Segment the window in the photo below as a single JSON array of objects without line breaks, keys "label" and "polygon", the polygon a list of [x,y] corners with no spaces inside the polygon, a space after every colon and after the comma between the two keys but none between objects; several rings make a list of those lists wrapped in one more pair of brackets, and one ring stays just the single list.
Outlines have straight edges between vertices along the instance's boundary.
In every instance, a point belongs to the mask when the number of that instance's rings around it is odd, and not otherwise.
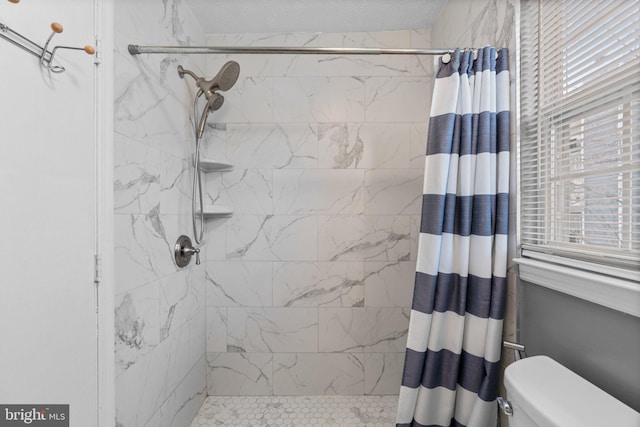
[{"label": "window", "polygon": [[585,0],[521,0],[521,84],[520,211],[523,257],[589,270],[637,281],[640,264],[640,2],[632,0],[589,1]]}]

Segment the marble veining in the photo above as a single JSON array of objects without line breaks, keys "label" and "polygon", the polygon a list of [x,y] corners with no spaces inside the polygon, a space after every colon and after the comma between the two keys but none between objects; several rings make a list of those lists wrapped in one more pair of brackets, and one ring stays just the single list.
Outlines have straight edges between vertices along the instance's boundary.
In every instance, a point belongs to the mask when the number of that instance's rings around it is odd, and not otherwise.
[{"label": "marble veining", "polygon": [[317,139],[317,124],[313,123],[247,123],[243,124],[227,124],[227,157],[236,167],[254,169],[310,168],[317,167],[318,144]]},{"label": "marble veining", "polygon": [[[225,106],[212,116],[206,130],[203,152],[233,164],[234,171],[208,174],[205,185],[208,202],[234,206],[233,218],[207,221],[206,276],[206,318],[208,390],[209,395],[235,395],[397,394],[399,387],[413,280],[426,138],[433,72],[430,61],[410,56],[359,57],[335,55],[228,55],[206,57],[208,71],[213,74],[230,58],[241,63],[241,81],[225,94]],[[360,33],[312,34],[219,34],[206,36],[212,45],[390,47],[430,47],[430,30]]]},{"label": "marble veining", "polygon": [[237,215],[227,222],[227,259],[260,260],[264,261],[299,260],[303,261],[317,259],[317,246],[313,243],[317,238],[317,219],[311,216],[276,215],[258,216],[243,216]]},{"label": "marble veining", "polygon": [[273,172],[274,184],[274,210],[276,214],[364,214],[364,200],[363,196],[364,184],[364,172],[355,170],[278,170]]},{"label": "marble veining", "polygon": [[249,261],[231,262],[222,262],[208,261],[206,265],[207,269],[206,276],[207,283],[206,288],[207,293],[206,298],[207,306],[272,306],[272,262],[253,262]]},{"label": "marble veining", "polygon": [[149,351],[153,349],[159,342],[158,327],[159,319],[158,315],[159,305],[157,290],[157,284],[152,283],[116,297],[114,316],[116,375],[119,375],[126,370]]},{"label": "marble veining", "polygon": [[286,307],[301,306],[314,307],[323,305],[332,306],[347,306],[358,307],[364,305],[364,269],[361,263],[350,262],[326,263],[274,263],[273,287],[274,305]]},{"label": "marble veining", "polygon": [[322,162],[333,168],[346,168],[351,166],[358,167],[359,163],[363,156],[364,148],[364,142],[358,132],[349,132],[349,126],[346,124],[334,124],[326,123],[319,126],[319,140],[325,145],[326,160]]},{"label": "marble veining", "polygon": [[274,394],[279,395],[339,395],[362,394],[364,383],[364,354],[312,353],[298,353],[296,354],[275,354],[273,372]]},{"label": "marble veining", "polygon": [[204,36],[198,22],[182,0],[115,2],[113,7],[114,35],[114,162],[113,181],[114,197],[115,393],[116,425],[122,427],[146,426],[153,427],[172,427],[189,425],[205,398],[207,369],[205,354],[206,325],[204,265],[178,269],[173,260],[173,245],[177,237],[187,231],[191,220],[189,213],[193,148],[193,122],[189,119],[194,88],[176,75],[177,64],[201,72],[205,67],[205,60],[196,56],[160,55],[130,56],[126,49],[127,43],[180,45],[203,44]]},{"label": "marble veining", "polygon": [[272,388],[272,354],[258,353],[208,353],[207,357],[208,371],[208,395],[270,395]]},{"label": "marble veining", "polygon": [[331,261],[366,260],[407,260],[409,256],[410,223],[408,218],[403,216],[391,217],[383,217],[339,216],[341,217],[325,217],[320,219],[319,229],[321,233],[320,250],[321,259]]},{"label": "marble veining", "polygon": [[318,319],[316,310],[307,308],[253,308],[231,307],[227,309],[228,323],[228,351],[273,353],[278,352],[313,352],[318,350]]}]

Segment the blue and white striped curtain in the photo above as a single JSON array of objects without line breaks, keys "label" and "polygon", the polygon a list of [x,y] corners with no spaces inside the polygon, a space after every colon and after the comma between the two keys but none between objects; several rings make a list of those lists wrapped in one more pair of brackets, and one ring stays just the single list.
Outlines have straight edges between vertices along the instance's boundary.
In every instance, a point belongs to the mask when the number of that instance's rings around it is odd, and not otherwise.
[{"label": "blue and white striped curtain", "polygon": [[473,52],[456,50],[448,63],[441,63],[436,77],[430,118],[424,182],[422,215],[414,292],[403,375],[397,415],[397,426],[496,426],[496,404],[506,281],[509,175],[509,91],[508,50],[502,48],[497,58],[495,48],[487,47],[479,50],[475,61]]}]

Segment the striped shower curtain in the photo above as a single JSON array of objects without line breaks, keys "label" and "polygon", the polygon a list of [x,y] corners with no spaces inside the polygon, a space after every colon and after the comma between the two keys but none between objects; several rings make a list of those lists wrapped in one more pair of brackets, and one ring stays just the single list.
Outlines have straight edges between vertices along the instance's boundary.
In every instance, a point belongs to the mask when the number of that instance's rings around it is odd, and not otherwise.
[{"label": "striped shower curtain", "polygon": [[430,118],[423,193],[423,204],[414,292],[403,375],[397,414],[397,426],[496,426],[496,405],[501,339],[506,287],[509,169],[509,82],[507,49],[502,49],[497,57],[495,48],[487,47],[478,51],[477,60],[472,52],[456,50],[448,63],[441,62],[436,77]]}]

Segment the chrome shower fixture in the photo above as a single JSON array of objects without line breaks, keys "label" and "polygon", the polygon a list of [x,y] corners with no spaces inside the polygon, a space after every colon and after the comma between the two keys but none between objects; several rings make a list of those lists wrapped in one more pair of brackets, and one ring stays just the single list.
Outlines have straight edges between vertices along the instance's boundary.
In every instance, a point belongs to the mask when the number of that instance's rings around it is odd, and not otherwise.
[{"label": "chrome shower fixture", "polygon": [[239,64],[234,61],[228,61],[212,79],[207,80],[197,75],[193,72],[189,70],[185,70],[180,64],[178,67],[178,75],[183,79],[185,74],[189,75],[195,80],[198,87],[198,91],[195,98],[197,99],[204,94],[207,100],[207,103],[200,118],[197,128],[197,134],[198,138],[202,138],[207,117],[209,112],[218,110],[222,105],[224,101],[224,97],[216,91],[227,91],[235,84],[238,78],[240,70]]},{"label": "chrome shower fixture", "polygon": [[[204,240],[204,209],[202,183],[200,171],[200,141],[203,135],[208,113],[219,109],[223,105],[224,97],[216,91],[227,91],[235,84],[239,76],[240,66],[236,61],[230,61],[223,65],[219,72],[209,81],[189,70],[185,70],[180,64],[178,68],[178,76],[183,79],[185,74],[191,76],[195,81],[198,88],[193,104],[195,137],[194,176],[192,190],[192,220],[195,244],[202,244]],[[207,101],[202,113],[198,119],[198,100],[204,94]],[[195,248],[190,254],[199,253],[199,248]],[[199,219],[200,227],[196,226]],[[178,264],[178,254],[175,260]]]}]

